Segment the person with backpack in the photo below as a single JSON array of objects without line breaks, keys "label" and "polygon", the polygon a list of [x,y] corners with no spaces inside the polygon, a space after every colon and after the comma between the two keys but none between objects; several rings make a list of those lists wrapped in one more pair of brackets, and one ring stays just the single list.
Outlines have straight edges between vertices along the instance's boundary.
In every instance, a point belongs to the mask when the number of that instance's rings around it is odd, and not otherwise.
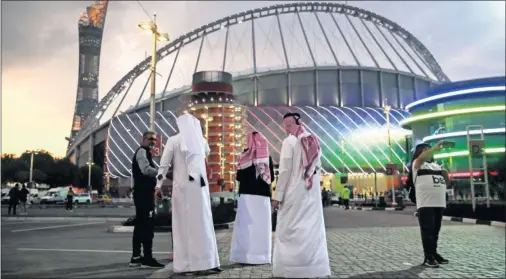
[{"label": "person with backpack", "polygon": [[446,188],[449,181],[447,172],[441,168],[441,166],[435,163],[433,159],[433,154],[442,148],[443,142],[438,142],[433,148],[429,144],[423,143],[416,146],[412,161],[409,167],[409,172],[406,184],[409,190],[409,199],[417,205],[418,218],[421,232],[422,244],[425,256],[423,265],[430,267],[437,268],[441,264],[446,264],[450,262],[441,256],[437,251],[437,244],[443,215],[446,204]]}]

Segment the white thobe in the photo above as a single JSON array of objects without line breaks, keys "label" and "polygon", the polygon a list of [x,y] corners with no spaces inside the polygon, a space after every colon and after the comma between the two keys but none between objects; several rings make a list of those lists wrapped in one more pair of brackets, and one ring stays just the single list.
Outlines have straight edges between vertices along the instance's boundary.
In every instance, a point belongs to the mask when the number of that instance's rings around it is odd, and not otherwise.
[{"label": "white thobe", "polygon": [[[283,142],[281,151],[278,182],[276,186],[275,199],[281,202],[280,208],[277,215],[277,224],[274,243],[273,264],[273,276],[288,278],[308,278],[328,276],[331,274],[328,256],[326,236],[321,199],[320,184],[320,175],[318,171],[313,177],[313,186],[309,191],[306,187],[302,157],[303,152],[300,140],[291,134]],[[320,156],[318,156],[316,164],[320,166]]]},{"label": "white thobe", "polygon": [[[186,163],[186,153],[181,151],[180,146],[181,136],[178,134],[168,139],[165,146],[160,162],[159,174],[165,176],[172,161],[173,161],[172,218],[172,224],[174,255],[174,259],[173,266],[176,273],[199,271],[211,269],[220,266],[219,258],[212,216],[208,182],[206,177],[205,158],[203,155],[200,165],[200,173],[206,182],[206,186],[201,187],[199,177],[194,177],[195,181],[189,181],[189,176]],[[209,153],[209,147],[206,141],[205,146],[205,151],[206,157]]]},{"label": "white thobe", "polygon": [[271,204],[270,198],[265,196],[245,194],[240,194],[238,201],[238,207],[233,229],[230,253],[230,261],[245,264],[271,264],[272,239]]}]

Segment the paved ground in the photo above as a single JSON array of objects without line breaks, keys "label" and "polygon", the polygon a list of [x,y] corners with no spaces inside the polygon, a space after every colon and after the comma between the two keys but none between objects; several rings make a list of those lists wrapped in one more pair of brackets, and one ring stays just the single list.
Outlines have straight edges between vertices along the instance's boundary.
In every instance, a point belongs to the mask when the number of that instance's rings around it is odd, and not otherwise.
[{"label": "paved ground", "polygon": [[[326,208],[325,212],[329,255],[334,278],[392,278],[396,277],[445,278],[500,278],[505,276],[504,260],[505,256],[505,233],[504,228],[445,222],[441,235],[441,252],[453,262],[438,270],[422,269],[417,266],[422,261],[419,231],[416,220],[407,212],[398,212],[346,211],[336,208]],[[105,228],[117,224],[94,221],[87,223],[83,221],[66,222],[2,221],[2,278],[35,278],[52,277],[83,278],[145,278],[149,276],[168,278],[170,274],[170,264],[164,272],[155,273],[149,270],[133,269],[126,267],[130,256],[131,233],[107,233]],[[268,265],[256,267],[240,267],[228,264],[231,231],[216,231],[222,265],[226,270],[216,278],[257,278],[271,277],[271,267]],[[170,249],[170,238],[168,234],[156,234],[154,242],[156,255],[162,262],[167,263]]]}]

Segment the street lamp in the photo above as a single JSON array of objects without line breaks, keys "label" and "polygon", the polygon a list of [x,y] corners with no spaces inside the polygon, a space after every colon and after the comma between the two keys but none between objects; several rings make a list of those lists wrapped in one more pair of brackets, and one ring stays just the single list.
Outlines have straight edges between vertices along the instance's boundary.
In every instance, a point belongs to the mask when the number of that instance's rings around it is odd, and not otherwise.
[{"label": "street lamp", "polygon": [[384,108],[384,112],[386,115],[386,119],[387,137],[387,141],[389,149],[389,163],[392,163],[392,148],[391,144],[390,127],[390,114],[391,106],[387,105],[385,105]]},{"label": "street lamp", "polygon": [[29,151],[30,155],[30,165],[29,178],[29,182],[31,186],[33,179],[33,171],[34,159],[34,155],[38,154],[38,152],[36,151]]},{"label": "street lamp", "polygon": [[342,174],[343,172],[343,175],[345,171],[344,158],[345,153],[344,151],[344,147],[345,143],[344,139],[341,138],[340,141],[341,154],[343,158]]},{"label": "street lamp", "polygon": [[[382,108],[384,108],[384,112],[386,115],[386,120],[387,136],[387,140],[389,151],[389,163],[392,164],[393,162],[393,154],[391,142],[390,127],[390,113],[391,107],[390,105],[386,105]],[[390,179],[392,186],[391,190],[392,194],[392,205],[396,206],[395,196],[394,175],[393,171],[391,175],[390,174]]]},{"label": "street lamp", "polygon": [[89,161],[87,162],[88,168],[88,190],[91,194],[92,187],[91,186],[91,173],[92,167],[94,164],[93,162]]},{"label": "street lamp", "polygon": [[156,13],[155,13],[152,21],[142,22],[138,25],[140,29],[151,31],[152,35],[152,50],[151,73],[151,80],[150,103],[150,130],[155,132],[155,93],[156,87],[155,89],[156,79],[156,73],[157,53],[156,55],[157,47],[157,41],[163,42],[164,41],[169,41],[169,37],[167,33],[161,33],[158,31],[158,27],[156,23]]}]

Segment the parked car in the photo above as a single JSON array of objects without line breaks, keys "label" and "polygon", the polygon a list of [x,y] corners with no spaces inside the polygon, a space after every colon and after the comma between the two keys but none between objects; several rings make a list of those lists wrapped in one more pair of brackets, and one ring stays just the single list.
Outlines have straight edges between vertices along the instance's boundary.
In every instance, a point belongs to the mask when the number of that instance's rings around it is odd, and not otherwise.
[{"label": "parked car", "polygon": [[112,203],[112,198],[110,196],[106,195],[99,195],[96,200],[97,203],[104,203],[102,204],[108,203]]},{"label": "parked car", "polygon": [[41,202],[41,198],[39,198],[39,194],[37,193],[33,194],[30,194],[28,197],[27,202],[30,204],[40,204]]},{"label": "parked car", "polygon": [[66,197],[68,192],[68,188],[64,187],[57,187],[59,188],[54,188],[47,191],[45,196],[44,196],[40,199],[40,203],[43,204],[51,204],[62,203],[66,201]]},{"label": "parked car", "polygon": [[89,204],[92,202],[92,198],[90,194],[88,193],[79,193],[74,195],[73,200],[74,204]]}]

